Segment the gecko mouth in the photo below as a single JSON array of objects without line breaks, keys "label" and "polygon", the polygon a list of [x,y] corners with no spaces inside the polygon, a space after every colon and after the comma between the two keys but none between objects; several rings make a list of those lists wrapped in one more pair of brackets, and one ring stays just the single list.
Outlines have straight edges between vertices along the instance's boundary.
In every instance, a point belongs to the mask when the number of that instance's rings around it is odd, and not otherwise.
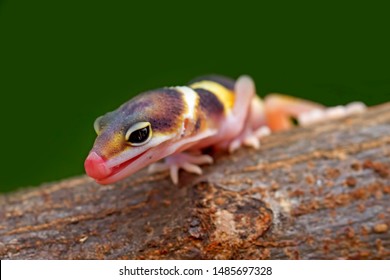
[{"label": "gecko mouth", "polygon": [[84,164],[86,172],[89,176],[93,178],[99,182],[102,181],[102,182],[120,172],[138,159],[145,154],[148,150],[132,158],[117,165],[112,167],[108,167],[106,160],[105,160],[95,152],[91,152],[88,156]]},{"label": "gecko mouth", "polygon": [[147,152],[149,150],[146,150],[138,155],[111,168],[111,173],[105,178],[101,178],[104,179],[105,179],[114,175],[118,173],[125,168],[135,161]]}]

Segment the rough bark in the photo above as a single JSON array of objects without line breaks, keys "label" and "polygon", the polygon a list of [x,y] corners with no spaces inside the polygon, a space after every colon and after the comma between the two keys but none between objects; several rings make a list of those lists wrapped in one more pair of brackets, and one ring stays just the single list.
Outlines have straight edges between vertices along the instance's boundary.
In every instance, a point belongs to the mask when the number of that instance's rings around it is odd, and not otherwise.
[{"label": "rough bark", "polygon": [[142,171],[120,183],[108,186],[101,186],[84,176],[65,180],[0,196],[0,259],[299,259],[390,259],[390,103],[371,109],[365,114],[308,128],[297,128],[287,132],[275,134],[263,139],[261,150],[242,149],[232,155],[218,154],[214,165],[204,168],[204,175],[196,176],[181,172],[179,187],[172,186],[167,173],[151,176]]}]

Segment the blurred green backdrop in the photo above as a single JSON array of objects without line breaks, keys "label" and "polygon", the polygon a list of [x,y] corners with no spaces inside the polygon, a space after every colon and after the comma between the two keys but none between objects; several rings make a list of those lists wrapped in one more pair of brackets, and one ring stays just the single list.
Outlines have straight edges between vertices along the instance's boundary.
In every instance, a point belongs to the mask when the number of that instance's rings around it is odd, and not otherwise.
[{"label": "blurred green backdrop", "polygon": [[369,6],[343,2],[321,4],[317,2],[308,3],[269,1],[265,4],[241,1],[233,3],[205,1],[154,1],[74,1],[25,0],[0,2],[0,60],[1,132],[0,142],[1,156],[0,191],[7,191],[23,186],[34,185],[83,173],[83,162],[94,140],[93,122],[96,117],[115,108],[138,92],[162,86],[183,84],[196,76],[209,73],[218,73],[235,77],[244,73],[252,75],[256,80],[259,93],[282,92],[311,99],[329,105],[343,104],[355,100],[361,100],[371,105],[390,100],[390,78],[389,74],[390,56],[388,7],[379,6],[373,0]]}]

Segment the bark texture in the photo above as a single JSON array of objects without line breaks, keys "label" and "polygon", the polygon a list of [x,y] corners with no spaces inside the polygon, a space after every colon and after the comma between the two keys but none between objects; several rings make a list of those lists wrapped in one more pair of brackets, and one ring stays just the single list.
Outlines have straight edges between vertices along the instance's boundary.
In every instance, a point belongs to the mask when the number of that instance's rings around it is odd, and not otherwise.
[{"label": "bark texture", "polygon": [[287,132],[275,134],[263,139],[261,150],[241,149],[232,155],[218,154],[214,165],[205,167],[202,177],[180,172],[180,187],[172,186],[167,173],[151,176],[142,171],[122,182],[108,186],[101,186],[84,176],[64,180],[0,196],[0,259],[299,259],[390,259],[390,107],[389,103],[371,109],[364,114],[307,128],[297,128]]}]

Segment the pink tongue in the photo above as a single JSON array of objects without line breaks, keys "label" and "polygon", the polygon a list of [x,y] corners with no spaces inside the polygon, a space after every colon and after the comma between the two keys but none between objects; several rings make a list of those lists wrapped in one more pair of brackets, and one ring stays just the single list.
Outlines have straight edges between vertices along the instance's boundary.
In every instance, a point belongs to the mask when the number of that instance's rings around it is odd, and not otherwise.
[{"label": "pink tongue", "polygon": [[107,167],[106,163],[103,158],[99,156],[96,152],[90,152],[90,153],[85,161],[84,165],[87,175],[97,180],[101,180],[105,178],[111,174],[111,169]]}]

